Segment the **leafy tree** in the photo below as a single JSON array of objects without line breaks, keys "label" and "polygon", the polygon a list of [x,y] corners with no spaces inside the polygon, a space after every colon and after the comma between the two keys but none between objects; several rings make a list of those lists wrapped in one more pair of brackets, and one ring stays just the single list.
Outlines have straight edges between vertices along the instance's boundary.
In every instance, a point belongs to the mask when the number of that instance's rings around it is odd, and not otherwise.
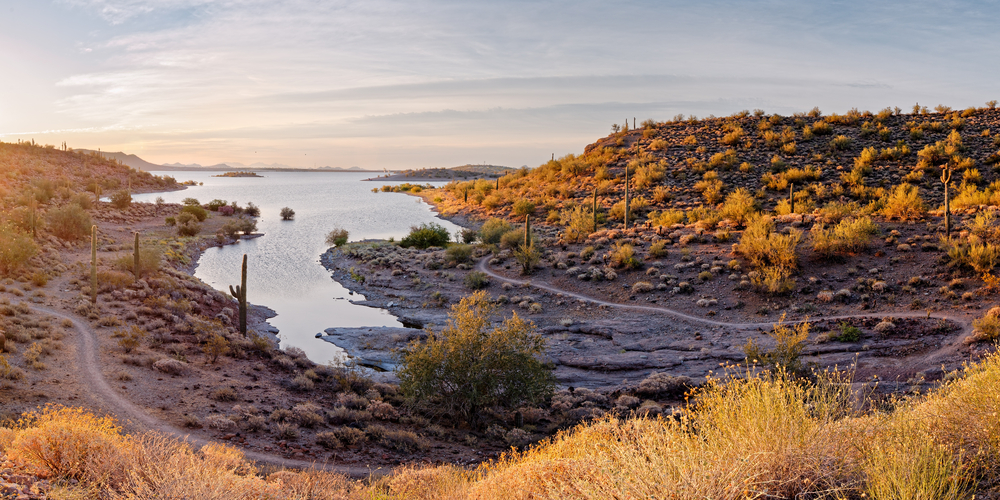
[{"label": "leafy tree", "polygon": [[283,220],[290,220],[294,218],[295,214],[294,210],[289,207],[285,207],[280,210],[280,215]]},{"label": "leafy tree", "polygon": [[538,357],[544,352],[544,339],[536,333],[535,326],[515,313],[497,326],[492,323],[498,309],[483,290],[464,298],[452,308],[447,327],[439,332],[431,332],[426,341],[413,343],[402,357],[398,373],[404,393],[419,403],[432,406],[443,412],[450,412],[474,424],[478,424],[480,413],[485,408],[513,408],[526,403],[537,403],[551,394],[555,383],[552,375]]}]

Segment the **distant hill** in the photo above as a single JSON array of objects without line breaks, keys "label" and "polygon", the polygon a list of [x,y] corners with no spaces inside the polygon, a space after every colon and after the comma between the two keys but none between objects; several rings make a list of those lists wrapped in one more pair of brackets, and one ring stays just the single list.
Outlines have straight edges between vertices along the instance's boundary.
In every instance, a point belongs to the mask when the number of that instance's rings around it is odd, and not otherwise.
[{"label": "distant hill", "polygon": [[515,170],[514,168],[503,166],[479,164],[475,165],[471,164],[464,165],[450,168],[450,170],[462,172],[469,172],[480,175],[499,176],[506,174],[508,172]]},{"label": "distant hill", "polygon": [[509,167],[483,164],[476,165],[468,164],[460,166],[448,168],[437,167],[396,171],[389,171],[389,173],[370,180],[459,180],[481,178],[497,178],[515,170]]},{"label": "distant hill", "polygon": [[121,152],[108,152],[82,149],[73,150],[87,154],[97,154],[107,159],[120,161],[123,164],[138,170],[148,171],[155,170],[171,170],[161,165],[154,164],[143,159],[133,154],[128,154]]}]

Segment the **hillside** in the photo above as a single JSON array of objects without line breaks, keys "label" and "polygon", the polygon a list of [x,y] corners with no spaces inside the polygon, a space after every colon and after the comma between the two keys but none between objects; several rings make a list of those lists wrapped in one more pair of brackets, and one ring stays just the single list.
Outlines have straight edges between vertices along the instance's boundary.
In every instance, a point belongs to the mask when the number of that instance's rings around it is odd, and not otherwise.
[{"label": "hillside", "polygon": [[[0,252],[0,327],[6,335],[0,360],[4,425],[0,425],[0,487],[53,498],[723,498],[996,498],[1000,456],[997,339],[1000,335],[994,266],[1000,262],[1000,218],[993,217],[997,110],[987,108],[945,113],[771,116],[748,113],[727,117],[648,124],[603,138],[576,154],[496,178],[456,181],[441,189],[410,189],[470,228],[456,237],[468,242],[415,247],[391,241],[349,243],[320,258],[339,282],[412,325],[445,325],[450,307],[478,288],[506,316],[514,309],[544,341],[544,365],[560,385],[541,402],[480,410],[478,426],[410,397],[395,383],[375,383],[354,369],[313,365],[299,350],[278,351],[263,333],[266,311],[251,306],[249,335],[239,332],[235,301],[190,276],[192,260],[206,246],[237,243],[239,231],[252,232],[249,207],[96,203],[92,194],[170,188],[174,183],[89,155],[33,146],[0,144],[3,211]],[[335,329],[375,360],[430,336],[418,329]],[[953,235],[943,235],[941,164],[952,167]],[[89,221],[98,223],[97,303],[91,304]],[[136,231],[146,252],[133,275],[131,248]],[[51,402],[77,408],[34,410]]]}]

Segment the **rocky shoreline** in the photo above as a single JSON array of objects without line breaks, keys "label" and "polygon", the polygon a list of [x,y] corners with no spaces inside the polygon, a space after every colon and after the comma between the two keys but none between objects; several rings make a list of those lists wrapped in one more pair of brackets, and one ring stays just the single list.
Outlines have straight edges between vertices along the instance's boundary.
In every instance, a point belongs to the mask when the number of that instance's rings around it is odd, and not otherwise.
[{"label": "rocky shoreline", "polygon": [[[517,276],[508,262],[488,266],[505,280],[492,280],[486,288],[508,316],[512,311],[533,321],[547,342],[547,359],[560,386],[583,387],[604,392],[620,392],[657,373],[689,379],[695,385],[718,372],[747,361],[745,347],[750,340],[768,349],[773,342],[765,333],[775,321],[748,318],[727,307],[719,316],[688,320],[666,312],[679,299],[684,305],[693,300],[669,291],[659,312],[655,301],[640,303],[626,292],[621,299],[592,290],[570,278],[552,260],[530,277]],[[352,303],[385,309],[399,319],[406,327],[328,329],[322,339],[343,348],[359,365],[392,372],[398,351],[426,334],[420,328],[433,330],[445,324],[451,305],[470,292],[463,280],[473,270],[473,264],[444,265],[444,249],[404,249],[386,242],[359,242],[342,249],[330,248],[320,259],[333,278],[360,297]],[[802,353],[803,364],[819,369],[854,367],[858,379],[880,379],[884,390],[903,387],[917,379],[926,384],[961,366],[969,353],[955,352],[936,361],[933,367],[915,361],[948,342],[960,329],[956,323],[934,318],[909,317],[916,313],[898,313],[904,317],[882,320],[880,311],[868,311],[871,317],[836,321],[824,319],[837,313],[813,311],[813,332],[835,332],[843,323],[857,325],[864,334],[857,342],[830,341],[831,334],[814,334]],[[575,294],[553,291],[564,287],[589,295],[593,300],[581,299]],[[475,223],[461,215],[447,218],[466,227]],[[497,257],[483,253],[475,259],[497,263]],[[598,298],[615,302],[600,304]]]}]

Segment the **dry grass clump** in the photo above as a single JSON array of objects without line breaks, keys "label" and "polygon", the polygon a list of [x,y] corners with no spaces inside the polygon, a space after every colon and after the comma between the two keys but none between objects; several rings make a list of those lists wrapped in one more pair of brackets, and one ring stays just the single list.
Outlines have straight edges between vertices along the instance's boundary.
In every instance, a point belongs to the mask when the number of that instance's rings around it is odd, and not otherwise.
[{"label": "dry grass clump", "polygon": [[[607,418],[574,428],[526,451],[508,454],[469,472],[453,467],[403,468],[386,478],[357,482],[329,473],[278,471],[265,478],[234,447],[212,444],[197,451],[178,441],[151,434],[125,436],[113,420],[76,409],[51,406],[38,413],[25,415],[13,430],[0,429],[0,446],[11,459],[56,479],[76,479],[80,483],[66,487],[79,496],[109,498],[366,498],[474,498],[674,498],[681,499],[812,498],[967,499],[979,488],[989,488],[1000,469],[1000,392],[1000,355],[992,354],[929,394],[894,403],[894,410],[866,413],[846,378],[822,373],[814,383],[779,371],[709,380],[679,419]],[[377,425],[369,425],[367,435],[382,446],[407,452],[426,446],[419,436],[405,431],[393,431]],[[359,429],[342,427],[317,435],[318,443],[333,448],[359,442],[367,436]]]}]

